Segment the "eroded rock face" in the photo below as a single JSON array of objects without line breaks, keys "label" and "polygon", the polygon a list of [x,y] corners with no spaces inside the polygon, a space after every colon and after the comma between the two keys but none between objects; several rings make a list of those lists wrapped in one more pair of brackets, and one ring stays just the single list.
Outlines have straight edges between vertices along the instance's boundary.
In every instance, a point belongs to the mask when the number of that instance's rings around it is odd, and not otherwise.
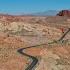
[{"label": "eroded rock face", "polygon": [[70,10],[64,10],[60,11],[57,15],[58,16],[66,16],[70,17]]}]

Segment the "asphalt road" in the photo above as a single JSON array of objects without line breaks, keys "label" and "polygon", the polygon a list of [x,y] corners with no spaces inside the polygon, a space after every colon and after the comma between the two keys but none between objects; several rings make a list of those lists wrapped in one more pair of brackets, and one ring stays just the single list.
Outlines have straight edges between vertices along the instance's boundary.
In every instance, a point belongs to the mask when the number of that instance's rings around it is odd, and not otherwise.
[{"label": "asphalt road", "polygon": [[[43,44],[32,46],[24,48],[22,48],[18,49],[18,52],[23,55],[28,57],[33,60],[32,61],[32,63],[24,70],[31,70],[35,67],[38,62],[38,59],[36,57],[29,55],[24,52],[24,50],[35,47],[42,45],[46,45],[46,43],[44,44]],[[70,27],[63,35],[59,40],[56,41],[60,41],[64,39],[63,38],[70,32]],[[51,43],[47,43],[49,44],[51,44]],[[55,42],[51,42],[53,43]]]},{"label": "asphalt road", "polygon": [[30,58],[31,60],[32,58],[32,63],[24,70],[31,70],[35,67],[38,62],[38,59],[36,57],[29,55],[24,52],[24,50],[29,48],[36,47],[34,46],[29,46],[31,47],[23,48],[19,49],[18,52],[23,55]]}]

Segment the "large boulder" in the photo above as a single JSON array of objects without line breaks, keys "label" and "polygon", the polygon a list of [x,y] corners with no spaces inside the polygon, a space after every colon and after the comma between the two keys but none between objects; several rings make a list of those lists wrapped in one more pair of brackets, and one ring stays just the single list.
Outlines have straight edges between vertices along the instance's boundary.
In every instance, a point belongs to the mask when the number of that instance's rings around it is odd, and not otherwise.
[{"label": "large boulder", "polygon": [[58,16],[65,16],[70,17],[70,10],[64,10],[60,11],[57,15]]}]

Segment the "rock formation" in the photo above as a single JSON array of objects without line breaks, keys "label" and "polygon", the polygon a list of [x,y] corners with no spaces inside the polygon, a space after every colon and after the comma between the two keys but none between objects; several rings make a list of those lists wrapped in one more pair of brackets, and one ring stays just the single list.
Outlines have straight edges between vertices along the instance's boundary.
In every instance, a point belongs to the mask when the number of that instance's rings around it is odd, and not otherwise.
[{"label": "rock formation", "polygon": [[64,10],[60,11],[57,15],[58,16],[65,16],[70,17],[70,10]]}]

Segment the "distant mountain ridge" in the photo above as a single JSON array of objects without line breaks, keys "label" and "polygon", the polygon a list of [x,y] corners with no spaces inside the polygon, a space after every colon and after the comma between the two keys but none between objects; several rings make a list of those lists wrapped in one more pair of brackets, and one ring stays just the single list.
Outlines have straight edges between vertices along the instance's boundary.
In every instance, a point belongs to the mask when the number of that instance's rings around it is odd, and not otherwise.
[{"label": "distant mountain ridge", "polygon": [[56,16],[56,14],[60,11],[52,10],[48,10],[48,11],[35,13],[34,13],[30,15],[39,16]]}]

